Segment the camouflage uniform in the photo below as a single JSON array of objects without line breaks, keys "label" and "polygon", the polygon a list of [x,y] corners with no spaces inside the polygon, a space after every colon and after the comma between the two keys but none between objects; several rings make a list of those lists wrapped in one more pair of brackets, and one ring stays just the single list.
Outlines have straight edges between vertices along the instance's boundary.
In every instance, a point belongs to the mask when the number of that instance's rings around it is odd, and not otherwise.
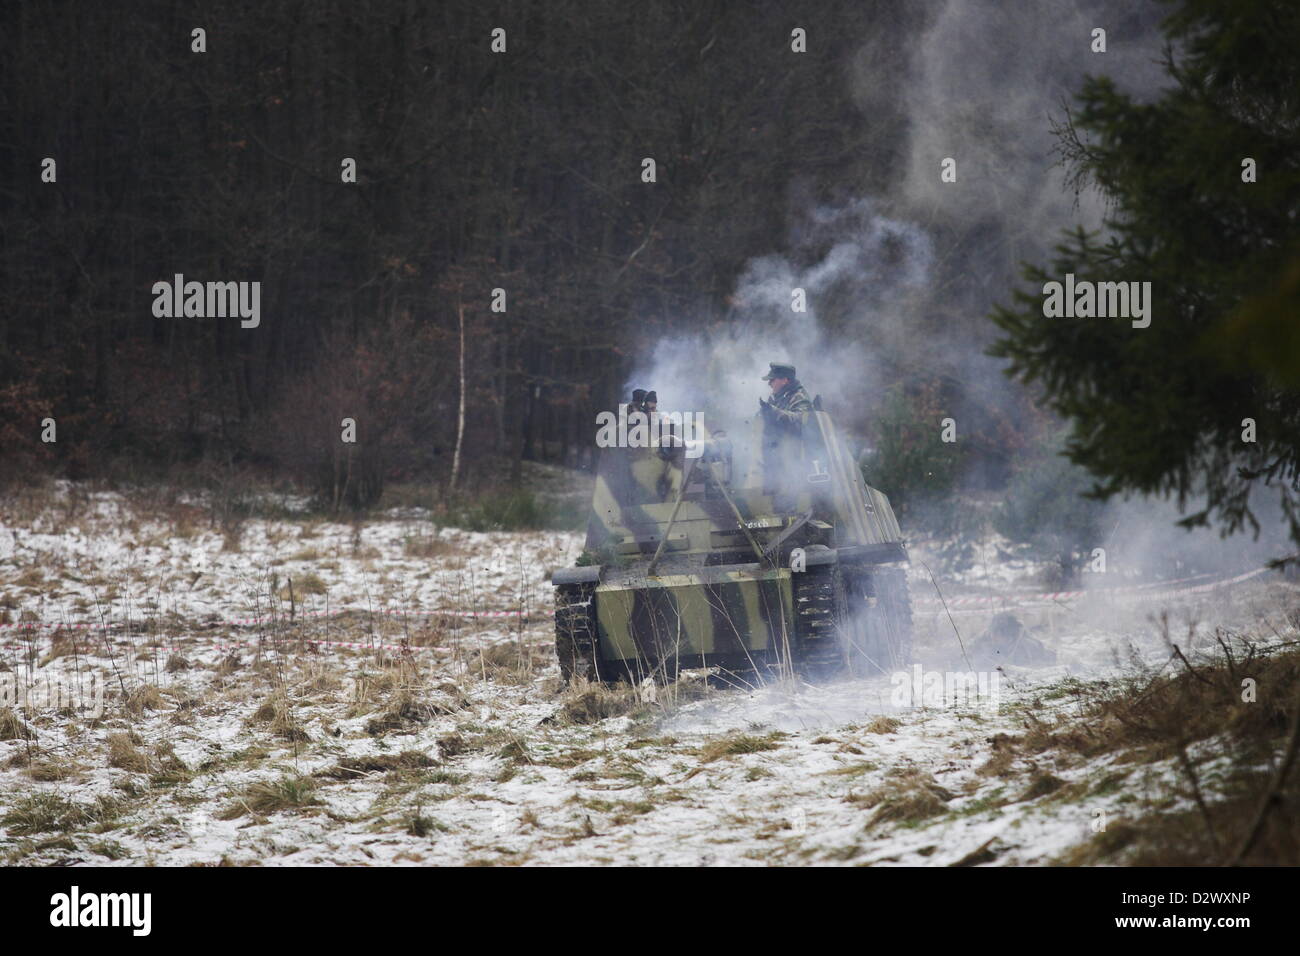
[{"label": "camouflage uniform", "polygon": [[769,373],[763,377],[765,381],[771,382],[785,378],[786,384],[779,390],[772,394],[770,400],[761,400],[760,409],[767,420],[773,424],[783,426],[791,430],[799,430],[807,418],[807,413],[813,410],[813,404],[808,394],[796,377],[796,370],[794,366],[783,362],[771,362]]},{"label": "camouflage uniform", "polygon": [[802,425],[805,419],[805,414],[813,409],[812,402],[806,390],[797,379],[792,379],[787,385],[771,397],[770,404],[777,419],[787,425]]},{"label": "camouflage uniform", "polygon": [[806,391],[796,377],[794,366],[785,363],[773,362],[764,380],[770,382],[784,378],[787,382],[767,400],[760,399],[760,410],[763,421],[762,458],[764,488],[775,494],[784,494],[791,491],[795,481],[796,465],[803,457],[803,433],[805,424],[813,410],[813,404]]}]

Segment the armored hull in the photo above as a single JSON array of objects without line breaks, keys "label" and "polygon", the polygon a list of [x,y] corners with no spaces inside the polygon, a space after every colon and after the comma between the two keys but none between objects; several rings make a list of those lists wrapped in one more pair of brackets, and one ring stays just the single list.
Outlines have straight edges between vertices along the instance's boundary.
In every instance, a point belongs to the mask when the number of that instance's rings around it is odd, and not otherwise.
[{"label": "armored hull", "polygon": [[731,442],[720,434],[694,444],[669,440],[644,448],[606,449],[601,456],[584,554],[579,566],[555,571],[557,657],[566,680],[671,680],[682,668],[711,668],[744,680],[785,671],[820,680],[846,672],[888,672],[910,664],[911,616],[904,569],[908,553],[887,497],[867,485],[844,449],[828,414],[814,409],[798,429],[769,425],[759,418],[750,424],[744,467],[737,467]]}]

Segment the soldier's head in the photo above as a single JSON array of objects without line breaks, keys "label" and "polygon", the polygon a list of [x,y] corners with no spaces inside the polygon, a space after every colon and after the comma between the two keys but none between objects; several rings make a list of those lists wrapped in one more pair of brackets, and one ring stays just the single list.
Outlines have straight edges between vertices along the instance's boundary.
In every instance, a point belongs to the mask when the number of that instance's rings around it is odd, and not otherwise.
[{"label": "soldier's head", "polygon": [[795,378],[795,367],[789,364],[772,362],[768,374],[763,377],[768,382],[772,392],[776,393],[791,383]]},{"label": "soldier's head", "polygon": [[647,393],[645,389],[635,389],[632,394],[632,399],[630,407],[630,411],[644,411],[645,400]]},{"label": "soldier's head", "polygon": [[643,409],[648,413],[652,413],[656,411],[657,407],[657,394],[653,389],[645,393]]}]

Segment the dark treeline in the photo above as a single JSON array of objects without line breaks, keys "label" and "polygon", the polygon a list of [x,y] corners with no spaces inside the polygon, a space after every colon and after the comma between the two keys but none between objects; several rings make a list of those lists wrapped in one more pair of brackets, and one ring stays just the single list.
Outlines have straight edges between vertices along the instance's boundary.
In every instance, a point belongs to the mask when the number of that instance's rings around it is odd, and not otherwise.
[{"label": "dark treeline", "polygon": [[[818,42],[803,56],[790,55],[790,34],[802,11],[790,3],[657,2],[652,4],[427,2],[423,0],[105,4],[35,0],[8,8],[0,38],[5,73],[0,98],[0,438],[9,475],[53,471],[77,477],[214,464],[299,477],[363,504],[387,480],[448,479],[457,432],[459,320],[465,321],[467,406],[463,481],[509,472],[528,459],[582,463],[597,409],[614,403],[637,348],[688,323],[729,321],[728,295],[746,259],[781,245],[792,195],[821,202],[882,189],[903,116],[855,107],[844,78],[854,47],[881,17],[908,18],[902,1],[817,3]],[[188,280],[261,282],[261,326],[243,330],[237,318],[155,318],[152,285],[180,273]],[[357,445],[340,444],[340,420],[356,419]],[[56,419],[58,443],[42,444],[40,421]],[[44,157],[56,160],[57,182],[40,182]],[[492,53],[492,30],[505,28],[507,53]],[[206,30],[206,53],[191,52],[193,28]],[[356,159],[356,184],[341,181],[343,159]],[[643,158],[656,160],[657,183],[642,182]],[[506,312],[491,311],[493,289],[505,289]]]}]

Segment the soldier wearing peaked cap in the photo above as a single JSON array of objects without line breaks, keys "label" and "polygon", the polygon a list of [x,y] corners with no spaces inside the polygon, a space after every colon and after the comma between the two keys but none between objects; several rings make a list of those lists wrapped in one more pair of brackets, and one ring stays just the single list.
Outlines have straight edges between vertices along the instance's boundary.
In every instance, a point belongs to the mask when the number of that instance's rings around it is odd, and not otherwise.
[{"label": "soldier wearing peaked cap", "polygon": [[769,384],[772,393],[771,400],[760,400],[760,410],[766,420],[793,427],[802,426],[806,413],[812,410],[813,404],[807,392],[796,376],[796,368],[791,364],[772,362],[768,374],[763,377]]}]

